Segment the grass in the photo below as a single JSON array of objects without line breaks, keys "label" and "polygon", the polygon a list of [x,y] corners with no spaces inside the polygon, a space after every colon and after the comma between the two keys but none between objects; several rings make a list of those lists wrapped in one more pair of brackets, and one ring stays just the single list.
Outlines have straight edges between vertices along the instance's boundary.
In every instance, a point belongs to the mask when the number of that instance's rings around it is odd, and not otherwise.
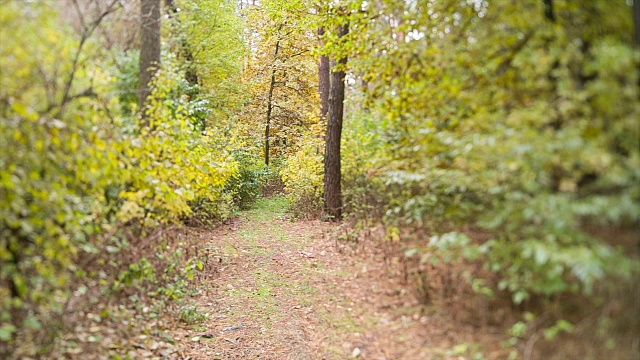
[{"label": "grass", "polygon": [[236,233],[243,239],[243,244],[249,247],[248,251],[253,255],[265,256],[266,257],[271,256],[275,253],[275,249],[268,248],[262,245],[265,237],[277,238],[281,243],[286,243],[288,238],[282,227],[277,224],[276,220],[285,216],[288,206],[288,202],[286,198],[282,197],[273,197],[269,198],[262,198],[257,200],[250,209],[244,212],[244,217],[250,222],[256,223],[256,225],[244,227]]},{"label": "grass", "polygon": [[277,318],[279,312],[278,308],[279,304],[279,299],[275,296],[276,292],[275,289],[286,287],[286,285],[274,274],[262,268],[260,271],[256,271],[252,274],[257,283],[256,288],[257,288],[256,292],[252,296],[256,301],[257,308],[263,309],[259,317],[266,319],[273,320]]},{"label": "grass", "polygon": [[257,199],[250,209],[244,213],[249,221],[266,222],[282,217],[286,214],[289,205],[287,199],[281,196],[276,197],[264,198]]},{"label": "grass", "polygon": [[[278,289],[288,287],[277,275],[269,271],[268,266],[264,266],[250,273],[253,285],[248,284],[225,290],[230,297],[238,299],[252,299],[253,309],[250,314],[251,318],[265,325],[268,330],[273,321],[278,318],[279,310],[279,300],[275,295]],[[283,214],[286,208],[282,201],[269,199],[260,201],[256,208],[247,211],[247,220],[252,223],[261,222],[252,226],[243,226],[237,233],[241,240],[241,245],[251,256],[266,259],[275,253],[275,249],[265,246],[263,240],[267,238],[276,239],[286,238],[284,231],[278,224],[270,224],[269,231],[264,231],[264,227],[261,223],[273,221],[279,214]],[[251,289],[246,288],[250,285]]]}]

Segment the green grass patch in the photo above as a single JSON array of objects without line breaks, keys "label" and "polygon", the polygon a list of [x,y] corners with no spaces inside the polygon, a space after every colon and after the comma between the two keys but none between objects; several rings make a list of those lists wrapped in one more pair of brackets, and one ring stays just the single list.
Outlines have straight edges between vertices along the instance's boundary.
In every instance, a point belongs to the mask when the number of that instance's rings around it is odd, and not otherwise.
[{"label": "green grass patch", "polygon": [[288,201],[285,197],[277,196],[276,197],[264,198],[259,199],[253,204],[249,210],[244,213],[248,220],[255,221],[271,221],[285,215],[289,206]]}]

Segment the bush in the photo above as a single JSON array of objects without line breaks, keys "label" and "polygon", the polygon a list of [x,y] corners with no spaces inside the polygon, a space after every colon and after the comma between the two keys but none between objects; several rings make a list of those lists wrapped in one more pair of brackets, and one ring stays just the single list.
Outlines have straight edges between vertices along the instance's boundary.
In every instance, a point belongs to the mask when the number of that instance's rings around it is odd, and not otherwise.
[{"label": "bush", "polygon": [[375,122],[370,113],[363,111],[355,111],[350,113],[344,125],[341,153],[342,182],[345,212],[357,217],[374,218],[379,221],[384,213],[384,206],[389,201],[385,187],[378,174],[379,167],[386,162],[380,141],[380,136],[376,131]]},{"label": "bush", "polygon": [[[632,33],[628,7],[622,1],[610,6],[588,2],[556,2],[559,18],[553,23],[547,19],[540,2],[511,3],[504,1],[485,7],[466,4],[430,6],[433,13],[456,14],[465,27],[449,24],[450,16],[433,18],[423,11],[414,10],[416,25],[444,32],[428,41],[408,41],[398,46],[389,36],[396,30],[379,32],[375,29],[352,34],[347,46],[368,50],[371,43],[390,45],[350,59],[355,73],[362,72],[369,83],[367,96],[375,126],[371,127],[382,149],[371,154],[376,181],[386,186],[386,221],[442,234],[450,232],[452,227],[470,224],[492,233],[492,239],[482,246],[480,261],[499,277],[499,288],[508,291],[516,304],[532,296],[550,297],[578,293],[589,294],[597,283],[609,277],[630,279],[633,261],[607,243],[610,239],[593,236],[584,225],[596,223],[616,229],[640,222],[640,171],[638,79],[640,56],[625,36]],[[361,180],[361,172],[346,168],[347,195],[370,186]],[[345,158],[354,156],[363,141],[349,143],[353,150],[343,151]],[[592,17],[592,4],[608,20]],[[352,203],[364,202],[354,195]],[[620,23],[609,20],[625,17]]]},{"label": "bush", "polygon": [[[91,239],[106,227],[118,204],[110,200],[109,186],[126,176],[126,170],[119,165],[121,133],[106,120],[93,98],[81,98],[66,106],[65,112],[47,97],[45,81],[38,71],[40,64],[45,63],[52,66],[40,71],[57,71],[61,77],[71,76],[70,57],[77,45],[64,29],[58,29],[55,13],[46,7],[11,2],[3,4],[0,13],[0,25],[3,40],[0,44],[0,61],[3,67],[0,77],[2,88],[0,92],[0,142],[3,146],[0,155],[0,233],[0,342],[12,338],[13,332],[52,309],[59,309],[78,252],[95,250]],[[94,89],[103,89],[109,86],[109,75],[97,66],[93,83]],[[45,30],[56,40],[56,47],[41,38],[32,35]],[[77,74],[76,86],[89,85],[89,76]],[[6,29],[14,31],[13,36],[3,36]],[[38,54],[38,60],[33,57],[31,51]],[[62,94],[55,94],[58,100]]]},{"label": "bush", "polygon": [[264,164],[263,159],[257,154],[252,152],[246,148],[239,147],[233,150],[234,157],[238,164],[239,170],[236,176],[232,177],[229,181],[226,187],[226,191],[230,193],[233,199],[233,203],[240,209],[247,209],[261,193],[261,190],[266,181],[268,170]]},{"label": "bush", "polygon": [[[109,95],[116,93],[114,86],[129,86],[115,80],[108,74],[114,65],[96,50],[97,45],[87,40],[84,50],[96,53],[93,57],[82,53],[84,66],[73,73],[73,56],[79,44],[67,29],[59,25],[56,12],[43,3],[31,4],[4,2],[0,14],[0,28],[3,32],[0,48],[1,75],[0,154],[0,258],[0,341],[9,341],[18,329],[35,329],[56,312],[62,311],[62,305],[76,283],[70,281],[77,274],[85,274],[82,259],[107,258],[114,232],[127,225],[142,233],[147,227],[176,222],[199,209],[201,203],[215,204],[212,209],[221,217],[228,216],[227,199],[222,195],[226,182],[237,173],[237,164],[229,152],[217,143],[212,133],[202,133],[200,103],[193,102],[185,93],[183,75],[170,56],[164,63],[164,67],[156,79],[147,114],[151,127],[140,128],[137,119],[120,112],[122,104]],[[71,94],[87,87],[92,91],[60,105],[54,102],[64,98],[60,87],[51,88],[42,72],[49,72],[63,79],[73,78]],[[12,36],[4,36],[5,29],[12,29]],[[48,33],[46,39],[34,34]],[[91,73],[84,71],[84,67],[93,68]]]},{"label": "bush", "polygon": [[313,216],[319,216],[322,210],[323,176],[323,143],[319,125],[311,128],[309,132],[304,135],[299,143],[295,152],[284,161],[284,165],[280,173],[284,186],[285,194],[289,201],[292,213],[296,216],[304,217]]}]

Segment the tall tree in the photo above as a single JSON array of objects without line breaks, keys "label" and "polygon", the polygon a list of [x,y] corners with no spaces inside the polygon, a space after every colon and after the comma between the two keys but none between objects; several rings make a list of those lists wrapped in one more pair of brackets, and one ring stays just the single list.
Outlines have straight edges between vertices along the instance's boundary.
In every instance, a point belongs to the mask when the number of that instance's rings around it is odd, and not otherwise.
[{"label": "tall tree", "polygon": [[149,84],[155,74],[160,63],[161,47],[161,41],[160,37],[161,29],[161,0],[141,0],[140,37],[140,64],[138,101],[144,119],[145,117],[144,104],[151,91]]},{"label": "tall tree", "polygon": [[[260,138],[260,152],[266,165],[271,165],[274,159],[293,149],[300,138],[299,134],[318,120],[311,115],[317,107],[314,101],[317,97],[317,59],[311,50],[315,46],[317,39],[315,33],[310,31],[312,25],[306,11],[307,7],[305,3],[291,0],[285,10],[279,0],[265,0],[256,5],[248,5],[245,9],[247,29],[245,31],[245,38],[248,44],[244,73],[246,89],[244,93],[246,101],[242,107],[241,122],[249,126],[241,133],[255,139]],[[256,128],[262,130],[260,136],[255,132]]]},{"label": "tall tree", "polygon": [[[344,104],[345,86],[345,68],[347,59],[346,55],[337,59],[331,77],[331,83],[328,102],[327,126],[325,138],[324,181],[324,192],[323,197],[325,214],[333,221],[341,220],[342,214],[341,171],[341,158],[340,151]],[[348,32],[348,24],[339,25],[338,34],[338,38],[342,38],[346,36]]]}]

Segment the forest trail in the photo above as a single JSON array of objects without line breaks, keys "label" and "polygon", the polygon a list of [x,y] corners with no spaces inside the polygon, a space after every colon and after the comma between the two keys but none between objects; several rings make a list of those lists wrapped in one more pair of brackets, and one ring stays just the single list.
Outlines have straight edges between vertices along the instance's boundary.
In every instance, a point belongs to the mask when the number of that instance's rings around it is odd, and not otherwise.
[{"label": "forest trail", "polygon": [[411,286],[402,283],[400,274],[394,274],[384,266],[384,260],[372,251],[355,254],[352,250],[338,244],[330,237],[331,225],[317,221],[291,221],[285,214],[285,202],[283,198],[259,200],[252,210],[246,211],[228,225],[211,232],[210,241],[202,246],[214,254],[215,274],[206,283],[195,303],[198,310],[209,314],[208,319],[192,329],[182,344],[183,355],[195,359],[338,359],[355,358],[378,359],[414,359],[447,358],[446,350],[454,345],[447,335],[453,333],[444,314],[428,314],[411,293]]}]

